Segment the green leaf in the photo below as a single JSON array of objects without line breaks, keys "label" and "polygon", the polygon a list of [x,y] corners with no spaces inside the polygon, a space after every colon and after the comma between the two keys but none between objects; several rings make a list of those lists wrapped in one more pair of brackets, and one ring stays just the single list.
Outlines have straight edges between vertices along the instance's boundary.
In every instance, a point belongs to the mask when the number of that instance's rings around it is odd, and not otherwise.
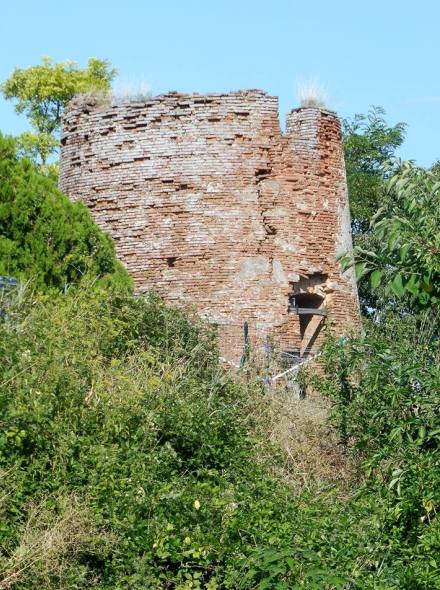
[{"label": "green leaf", "polygon": [[389,489],[391,489],[396,486],[400,479],[400,477],[398,477],[393,479],[392,479],[390,483],[389,484]]},{"label": "green leaf", "polygon": [[420,281],[418,276],[414,274],[412,274],[406,283],[405,285],[405,289],[414,295],[418,295],[418,294],[420,290]]},{"label": "green leaf", "polygon": [[400,273],[395,275],[391,283],[391,288],[393,292],[397,297],[401,297],[403,296],[405,292],[405,288],[404,288],[401,274]]},{"label": "green leaf", "polygon": [[419,427],[418,434],[418,438],[416,442],[419,445],[423,444],[424,440],[425,442],[426,434],[426,427],[423,425]]},{"label": "green leaf", "polygon": [[355,264],[355,270],[356,278],[359,279],[368,272],[368,267],[366,262],[360,262]]},{"label": "green leaf", "polygon": [[349,269],[353,264],[353,260],[351,255],[343,254],[338,258],[338,260],[341,265],[343,271],[345,271]]},{"label": "green leaf", "polygon": [[405,261],[406,258],[410,247],[410,244],[408,243],[402,246],[400,250],[400,259],[401,261]]},{"label": "green leaf", "polygon": [[371,287],[375,290],[379,285],[381,281],[383,276],[383,272],[377,269],[376,270],[372,272],[370,277]]}]

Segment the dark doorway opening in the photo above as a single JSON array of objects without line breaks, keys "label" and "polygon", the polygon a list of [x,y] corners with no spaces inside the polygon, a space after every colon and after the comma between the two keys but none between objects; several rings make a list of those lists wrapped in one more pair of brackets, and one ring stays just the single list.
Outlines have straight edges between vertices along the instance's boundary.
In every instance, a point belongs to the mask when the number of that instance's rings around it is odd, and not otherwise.
[{"label": "dark doorway opening", "polygon": [[298,293],[289,295],[288,310],[289,313],[297,315],[299,320],[300,344],[298,352],[297,350],[298,359],[307,358],[310,354],[322,328],[325,312],[323,309],[324,298],[316,293]]}]

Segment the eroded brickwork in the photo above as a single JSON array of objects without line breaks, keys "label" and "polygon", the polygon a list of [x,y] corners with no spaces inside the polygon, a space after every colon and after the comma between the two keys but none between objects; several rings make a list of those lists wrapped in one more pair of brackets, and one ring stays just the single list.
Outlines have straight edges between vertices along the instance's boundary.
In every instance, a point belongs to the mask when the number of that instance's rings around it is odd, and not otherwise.
[{"label": "eroded brickwork", "polygon": [[223,356],[236,363],[243,349],[242,322],[249,322],[250,335],[257,348],[270,336],[287,350],[299,350],[303,354],[317,346],[322,338],[323,315],[298,316],[297,307],[326,309],[327,319],[340,333],[358,317],[357,293],[352,275],[342,276],[336,254],[351,247],[344,166],[339,120],[333,112],[315,108],[300,108],[288,114],[285,135],[280,130],[277,99],[255,89],[226,94],[188,95],[169,93],[138,104],[100,105],[89,99],[73,102],[64,117],[60,174],[60,187],[74,199],[85,201],[100,226],[114,237],[118,255],[133,277],[138,293],[154,288],[170,303],[195,305],[201,315],[218,325]]}]

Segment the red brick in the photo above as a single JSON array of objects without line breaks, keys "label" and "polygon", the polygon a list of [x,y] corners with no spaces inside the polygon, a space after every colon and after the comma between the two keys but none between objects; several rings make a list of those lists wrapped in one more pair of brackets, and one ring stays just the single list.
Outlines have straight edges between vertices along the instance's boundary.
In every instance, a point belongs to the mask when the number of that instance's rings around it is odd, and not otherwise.
[{"label": "red brick", "polygon": [[195,306],[201,315],[219,326],[222,356],[236,363],[243,349],[242,322],[248,321],[251,338],[258,350],[269,336],[287,349],[302,348],[315,334],[312,350],[322,341],[322,322],[317,315],[301,328],[299,316],[288,311],[289,300],[298,295],[322,296],[321,308],[328,310],[327,321],[341,334],[358,319],[358,297],[352,272],[342,275],[336,255],[352,248],[344,163],[339,120],[334,112],[312,107],[296,109],[287,115],[286,134],[279,129],[278,99],[258,90],[206,95],[169,93],[141,103],[99,104],[91,99],[74,100],[64,116],[60,170],[60,186],[72,199],[86,202],[98,224],[114,238],[118,255],[133,277],[138,294],[154,288],[170,303]]}]

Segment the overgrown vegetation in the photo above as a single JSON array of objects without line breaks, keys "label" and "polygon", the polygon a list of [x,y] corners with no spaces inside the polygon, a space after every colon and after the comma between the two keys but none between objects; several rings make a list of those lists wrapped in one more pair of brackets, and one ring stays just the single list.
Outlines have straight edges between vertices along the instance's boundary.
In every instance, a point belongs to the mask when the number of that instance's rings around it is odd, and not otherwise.
[{"label": "overgrown vegetation", "polygon": [[258,384],[239,385],[217,364],[217,351],[211,333],[178,311],[167,307],[153,296],[146,299],[121,296],[89,283],[46,299],[28,296],[14,302],[1,326],[0,363],[2,422],[0,455],[4,477],[2,512],[2,555],[3,587],[33,588],[38,587],[163,588],[247,588],[269,576],[288,588],[286,577],[264,562],[251,574],[247,559],[258,559],[269,551],[284,551],[298,534],[303,548],[288,569],[287,580],[322,580],[324,573],[314,572],[319,562],[320,539],[309,533],[309,512],[279,478],[271,474],[267,444],[262,458],[254,420],[262,419],[269,402]]},{"label": "overgrown vegetation", "polygon": [[[396,367],[383,384],[386,397],[374,388],[397,355],[376,339],[376,349],[366,358],[364,340],[351,350],[347,366],[359,372],[355,404],[345,408],[351,446],[365,457],[375,474],[354,495],[342,496],[331,482],[288,483],[284,454],[262,439],[271,419],[271,400],[256,381],[238,383],[217,364],[215,342],[207,329],[153,297],[136,299],[87,282],[49,299],[30,294],[15,299],[1,325],[0,364],[2,423],[0,454],[2,471],[2,587],[153,588],[435,588],[439,580],[435,563],[439,537],[435,516],[438,497],[436,398],[431,395],[438,378],[438,351],[427,366],[428,349],[420,358],[424,340],[408,359],[413,341],[399,354],[405,365]],[[338,400],[336,382],[331,378],[326,391]],[[291,479],[301,476],[294,460],[288,467]]]},{"label": "overgrown vegetation", "polygon": [[0,275],[10,275],[24,281],[31,280],[34,287],[40,290],[53,288],[63,289],[79,281],[84,275],[89,274],[102,281],[124,284],[129,288],[130,280],[126,272],[116,258],[113,243],[109,237],[99,230],[86,207],[80,203],[73,203],[57,189],[56,181],[49,176],[41,174],[29,160],[17,156],[17,148],[15,140],[0,135]]},{"label": "overgrown vegetation", "polygon": [[[415,311],[424,307],[439,306],[440,299],[440,183],[433,173],[406,162],[393,165],[393,173],[384,186],[382,204],[371,219],[369,233],[355,249],[357,278],[369,277],[371,289],[376,290],[381,287],[382,297],[391,296],[408,299],[408,311]],[[344,264],[350,263],[349,258],[344,258]]]},{"label": "overgrown vegetation", "polygon": [[358,498],[381,505],[376,523],[379,542],[381,546],[380,557],[372,567],[379,588],[440,588],[440,580],[438,559],[440,547],[440,525],[437,514],[440,503],[440,387],[440,350],[438,336],[438,319],[425,312],[421,317],[388,312],[377,323],[367,322],[365,334],[344,342],[330,340],[324,350],[328,378],[319,381],[319,389],[333,401],[333,422],[338,431],[346,453],[361,463],[364,474],[364,482],[356,492]]},{"label": "overgrown vegetation", "polygon": [[333,402],[332,418],[346,452],[361,464],[366,479],[358,494],[383,504],[379,525],[384,552],[377,574],[382,588],[439,588],[440,524],[438,518],[440,502],[440,317],[439,295],[440,229],[438,218],[440,199],[440,184],[433,173],[410,164],[397,162],[384,170],[382,205],[373,216],[367,233],[356,247],[354,260],[347,256],[342,262],[346,265],[355,264],[364,294],[364,308],[368,318],[364,322],[364,333],[347,340],[329,338],[323,352],[328,378],[316,382],[317,388]]},{"label": "overgrown vegetation", "polygon": [[[21,286],[0,296],[0,589],[74,589],[289,590],[432,590],[440,587],[440,507],[439,186],[437,171],[427,172],[407,163],[381,167],[403,139],[404,125],[389,128],[380,109],[345,125],[345,142],[351,203],[357,235],[355,258],[343,261],[357,266],[365,314],[363,332],[344,339],[329,337],[321,355],[324,374],[307,377],[331,407],[329,425],[318,417],[316,401],[294,402],[279,391],[269,394],[252,366],[235,376],[218,365],[215,333],[189,313],[166,306],[155,294],[134,298],[129,278],[116,259],[112,242],[94,224],[87,209],[60,194],[50,173],[23,157],[14,139],[0,137],[0,274],[20,278]],[[107,83],[112,70],[102,62]],[[46,63],[49,78],[57,66]]]}]

